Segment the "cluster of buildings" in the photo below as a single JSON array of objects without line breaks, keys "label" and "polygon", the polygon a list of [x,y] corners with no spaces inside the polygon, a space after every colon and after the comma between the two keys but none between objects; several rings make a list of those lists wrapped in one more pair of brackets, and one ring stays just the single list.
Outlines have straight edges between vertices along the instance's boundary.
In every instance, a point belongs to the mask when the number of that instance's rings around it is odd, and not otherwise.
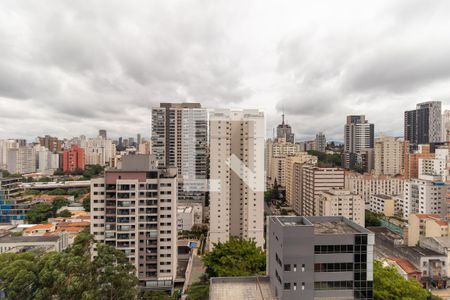
[{"label": "cluster of buildings", "polygon": [[[93,138],[89,138],[82,136],[70,139],[61,139],[47,135],[43,137],[38,137],[35,142],[29,143],[23,139],[14,139],[0,140],[0,169],[5,170],[12,174],[31,174],[38,173],[44,175],[53,175],[55,171],[60,170],[65,173],[71,173],[84,170],[86,165],[114,166],[117,160],[116,149],[118,142],[107,138],[106,130],[99,130],[99,135]],[[128,151],[135,152],[150,153],[149,142],[142,139],[138,133],[138,144],[133,142],[133,148],[128,149]]]},{"label": "cluster of buildings", "polygon": [[36,249],[40,249],[46,251],[52,251],[61,252],[71,245],[78,234],[83,231],[89,231],[90,223],[90,215],[83,210],[72,210],[72,216],[67,218],[49,218],[47,224],[29,224],[0,222],[0,249],[0,253],[17,253],[29,251]]},{"label": "cluster of buildings", "polygon": [[[178,232],[191,230],[195,224],[209,223],[207,247],[211,251],[217,243],[225,242],[234,237],[253,240],[267,251],[267,277],[230,279],[216,278],[211,280],[211,299],[230,299],[241,290],[235,287],[237,281],[259,286],[259,290],[269,299],[331,298],[336,299],[373,299],[373,277],[372,263],[375,253],[386,258],[384,263],[398,267],[409,278],[432,278],[440,268],[441,274],[450,274],[446,269],[449,228],[448,223],[449,127],[450,112],[441,113],[441,102],[433,101],[418,104],[415,110],[405,112],[405,137],[375,136],[375,126],[362,115],[348,115],[344,128],[344,143],[341,148],[328,145],[324,134],[320,131],[312,141],[296,142],[292,127],[285,122],[284,115],[273,139],[265,139],[264,113],[257,110],[206,109],[198,103],[163,103],[152,109],[151,140],[146,141],[140,137],[113,141],[107,138],[106,130],[100,130],[97,138],[82,137],[64,140],[46,136],[32,145],[20,140],[0,141],[0,166],[15,173],[26,173],[59,168],[66,172],[82,171],[86,165],[99,165],[107,167],[103,173],[90,181],[91,214],[89,228],[96,240],[122,250],[135,267],[140,286],[144,288],[171,289],[176,282],[179,271]],[[279,187],[296,216],[265,217],[264,190]],[[66,237],[79,228],[68,221],[52,220],[48,226],[27,228],[33,238],[35,233],[47,236],[54,232]],[[9,216],[0,216],[0,223],[22,218],[25,203],[11,201],[14,190],[1,187],[0,205],[9,206]],[[373,233],[365,228],[365,210],[397,220],[394,233],[375,228]],[[328,155],[341,156],[341,163],[318,158]],[[380,242],[380,248],[374,247],[375,240]]]}]

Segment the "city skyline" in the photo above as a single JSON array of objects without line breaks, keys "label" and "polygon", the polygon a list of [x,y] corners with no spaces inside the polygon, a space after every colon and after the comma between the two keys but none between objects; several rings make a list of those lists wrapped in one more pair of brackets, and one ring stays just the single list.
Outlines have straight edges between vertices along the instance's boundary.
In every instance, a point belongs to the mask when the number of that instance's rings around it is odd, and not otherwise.
[{"label": "city skyline", "polygon": [[286,111],[286,122],[291,125],[298,140],[313,138],[317,132],[323,131],[330,140],[341,140],[342,123],[346,115],[363,114],[376,125],[376,131],[401,137],[403,111],[414,109],[415,103],[431,100],[443,101],[443,110],[448,109],[449,99],[444,82],[450,76],[445,62],[448,45],[443,39],[450,27],[446,13],[450,5],[442,0],[429,3],[379,1],[368,6],[356,1],[321,4],[293,2],[280,5],[275,2],[216,2],[206,5],[202,2],[190,1],[177,5],[165,2],[136,2],[132,4],[108,1],[108,5],[79,3],[60,4],[46,8],[20,1],[0,3],[2,51],[0,83],[0,138],[24,137],[31,138],[45,134],[65,137],[82,134],[94,136],[100,128],[106,128],[112,137],[134,136],[138,131],[146,137],[150,131],[149,110],[160,102],[200,102],[205,107],[258,108],[267,114],[267,137],[281,120],[281,112]]}]

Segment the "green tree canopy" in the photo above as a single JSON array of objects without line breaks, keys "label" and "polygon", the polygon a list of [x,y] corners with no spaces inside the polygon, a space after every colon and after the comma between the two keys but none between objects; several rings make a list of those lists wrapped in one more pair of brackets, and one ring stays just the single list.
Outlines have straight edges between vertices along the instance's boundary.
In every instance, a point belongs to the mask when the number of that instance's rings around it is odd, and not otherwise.
[{"label": "green tree canopy", "polygon": [[59,188],[55,189],[54,189],[47,192],[48,195],[65,195],[67,194],[66,190]]},{"label": "green tree canopy", "polygon": [[63,210],[57,214],[57,217],[65,218],[69,218],[73,215],[72,214],[69,210],[65,209],[66,210]]},{"label": "green tree canopy", "polygon": [[265,274],[265,268],[266,258],[264,253],[260,247],[257,247],[255,242],[236,238],[231,238],[227,243],[219,243],[214,245],[214,250],[208,253],[203,256],[203,261],[206,267],[206,272],[209,277],[249,276],[258,274],[262,275]]},{"label": "green tree canopy", "polygon": [[431,294],[426,290],[415,280],[406,280],[400,275],[394,267],[383,267],[381,262],[375,260],[374,265],[374,299],[379,300],[390,300],[395,299],[412,300],[416,300],[439,299],[439,297],[432,298]]},{"label": "green tree canopy", "polygon": [[381,222],[376,214],[368,210],[366,210],[365,213],[365,226],[368,227],[372,227],[370,226],[376,227],[381,226]]},{"label": "green tree canopy", "polygon": [[93,237],[86,233],[80,233],[71,247],[63,252],[52,252],[46,253],[32,252],[17,254],[0,254],[0,290],[6,291],[7,299],[16,300],[22,300],[35,299],[39,300],[50,299],[60,300],[91,299],[135,299],[137,280],[133,272],[134,268],[128,261],[124,253],[110,246],[103,244],[97,244],[98,255],[91,261],[90,248],[93,242]]},{"label": "green tree canopy", "polygon": [[83,199],[82,204],[82,205],[85,210],[85,211],[90,212],[90,196],[87,196]]},{"label": "green tree canopy", "polygon": [[30,208],[26,214],[26,217],[28,221],[28,223],[34,224],[41,223],[45,221],[49,218],[53,217],[53,211],[52,206],[46,203],[37,203]]}]

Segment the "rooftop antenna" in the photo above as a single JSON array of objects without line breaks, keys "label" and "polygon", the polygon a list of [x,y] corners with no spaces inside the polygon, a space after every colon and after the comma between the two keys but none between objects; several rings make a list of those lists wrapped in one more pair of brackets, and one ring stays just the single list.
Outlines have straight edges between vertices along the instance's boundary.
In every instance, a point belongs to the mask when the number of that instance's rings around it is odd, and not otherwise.
[{"label": "rooftop antenna", "polygon": [[282,125],[286,124],[285,123],[285,119],[284,108],[283,106],[282,113]]}]

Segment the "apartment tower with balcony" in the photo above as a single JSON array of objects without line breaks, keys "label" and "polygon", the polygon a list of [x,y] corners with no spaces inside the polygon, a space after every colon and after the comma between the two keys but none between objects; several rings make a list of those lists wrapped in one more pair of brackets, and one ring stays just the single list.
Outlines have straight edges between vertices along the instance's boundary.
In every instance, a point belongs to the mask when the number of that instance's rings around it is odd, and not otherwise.
[{"label": "apartment tower with balcony", "polygon": [[136,275],[142,288],[157,289],[171,289],[176,275],[177,263],[177,179],[176,169],[157,169],[154,155],[125,155],[117,168],[111,168],[105,171],[103,177],[91,179],[91,232],[97,241],[113,246],[124,252],[136,269]]}]

